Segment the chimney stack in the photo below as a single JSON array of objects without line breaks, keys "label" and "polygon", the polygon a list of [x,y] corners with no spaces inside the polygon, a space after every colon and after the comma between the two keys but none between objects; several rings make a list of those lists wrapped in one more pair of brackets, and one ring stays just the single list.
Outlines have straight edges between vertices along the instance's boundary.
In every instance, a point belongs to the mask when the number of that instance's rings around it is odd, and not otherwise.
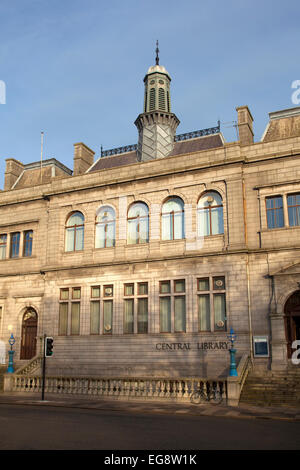
[{"label": "chimney stack", "polygon": [[252,144],[254,140],[253,125],[253,118],[249,109],[248,106],[240,106],[242,107],[237,107],[236,110],[238,114],[238,125],[239,137],[239,141],[241,145],[248,145]]},{"label": "chimney stack", "polygon": [[24,170],[24,165],[20,162],[19,161],[12,158],[8,158],[10,159],[6,159],[6,166],[5,175],[4,186],[4,190],[10,190],[21,174]]},{"label": "chimney stack", "polygon": [[73,174],[74,176],[78,175],[83,174],[91,167],[94,162],[94,158],[95,152],[93,151],[83,143],[79,143],[75,143],[74,146],[74,169]]}]

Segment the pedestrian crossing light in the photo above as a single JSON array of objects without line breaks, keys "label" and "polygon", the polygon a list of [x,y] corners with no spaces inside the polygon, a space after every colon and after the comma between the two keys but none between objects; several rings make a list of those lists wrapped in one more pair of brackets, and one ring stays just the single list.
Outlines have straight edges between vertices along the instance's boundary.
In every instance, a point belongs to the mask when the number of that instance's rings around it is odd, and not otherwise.
[{"label": "pedestrian crossing light", "polygon": [[46,337],[45,344],[45,357],[51,357],[53,354],[53,337]]}]

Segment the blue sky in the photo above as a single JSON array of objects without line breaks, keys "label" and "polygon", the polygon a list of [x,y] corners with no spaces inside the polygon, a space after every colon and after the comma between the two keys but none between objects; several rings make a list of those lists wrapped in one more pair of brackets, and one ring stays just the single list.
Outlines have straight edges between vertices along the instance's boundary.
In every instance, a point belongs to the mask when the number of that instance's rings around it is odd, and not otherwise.
[{"label": "blue sky", "polygon": [[6,104],[0,104],[0,189],[3,185],[6,158],[12,157],[26,163],[40,160],[40,132],[44,132],[44,159],[54,157],[73,170],[73,144],[81,141],[93,149],[98,158],[101,144],[105,149],[137,143],[137,130],[133,122],[143,109],[143,79],[148,67],[155,63],[155,40],[160,39],[160,63],[166,67],[172,78],[171,89],[172,110],[181,121],[177,134],[214,126],[219,118],[226,141],[235,140],[235,129],[225,124],[236,120],[236,106],[248,105],[254,118],[255,141],[260,140],[268,120],[268,112],[296,106],[291,101],[293,80],[300,80],[299,52],[300,36],[299,17],[300,1],[254,0],[229,0],[225,1],[177,0],[107,0],[0,0],[0,79],[6,83]]}]

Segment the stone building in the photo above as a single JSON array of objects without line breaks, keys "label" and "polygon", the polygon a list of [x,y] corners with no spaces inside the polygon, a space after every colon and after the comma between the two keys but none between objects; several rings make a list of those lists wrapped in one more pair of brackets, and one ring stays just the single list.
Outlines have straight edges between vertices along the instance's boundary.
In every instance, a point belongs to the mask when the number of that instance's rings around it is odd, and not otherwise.
[{"label": "stone building", "polygon": [[230,328],[234,328],[238,360],[245,353],[251,354],[256,370],[283,369],[291,362],[294,341],[300,338],[300,107],[271,113],[262,139],[254,142],[252,114],[247,106],[236,107],[239,141],[226,142],[218,126],[185,134],[175,135],[179,120],[171,110],[170,75],[157,58],[155,66],[150,67],[144,79],[145,86],[144,107],[135,122],[138,132],[138,144],[101,152],[100,158],[84,143],[74,143],[74,171],[54,159],[26,164],[11,158],[6,160],[5,184],[0,196],[0,331],[2,362],[7,362],[8,340],[12,332],[15,338],[15,361],[19,366],[41,353],[43,334],[54,337],[54,355],[46,362],[49,374],[124,376],[227,376],[229,366],[228,335]]}]

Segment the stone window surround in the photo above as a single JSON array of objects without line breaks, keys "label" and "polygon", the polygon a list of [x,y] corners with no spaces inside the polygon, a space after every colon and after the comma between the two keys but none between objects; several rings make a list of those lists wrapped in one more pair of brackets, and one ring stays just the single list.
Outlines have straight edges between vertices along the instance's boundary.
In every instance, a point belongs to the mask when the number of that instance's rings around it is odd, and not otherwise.
[{"label": "stone window surround", "polygon": [[[171,285],[176,281],[185,281],[185,290],[184,294],[179,292],[175,295],[184,295],[186,299],[186,328],[185,332],[179,332],[175,334],[185,334],[196,333],[204,336],[208,334],[215,335],[226,335],[230,318],[228,280],[226,272],[218,272],[212,273],[200,273],[191,277],[184,274],[181,276],[157,278],[153,279],[143,278],[112,281],[107,280],[99,281],[94,281],[85,285],[81,284],[81,297],[82,308],[80,308],[80,335],[90,335],[90,304],[91,301],[100,301],[100,332],[92,336],[109,336],[126,335],[123,332],[123,311],[124,289],[125,284],[134,284],[134,295],[126,298],[134,298],[136,308],[136,300],[140,297],[148,297],[148,333],[137,333],[137,328],[129,335],[135,335],[139,336],[148,335],[173,335],[174,331],[170,333],[160,331],[159,301],[160,294],[160,281],[170,281]],[[203,278],[210,278],[211,280],[217,277],[225,277],[225,290],[217,291],[225,294],[226,322],[226,329],[214,331],[212,323],[210,330],[204,331],[198,331],[198,296],[200,293],[198,290],[198,279]],[[113,321],[115,327],[110,335],[103,334],[103,302],[107,300],[113,301]],[[148,283],[148,295],[138,295],[138,285]],[[105,297],[102,289],[106,286],[113,286],[113,297]],[[96,286],[101,288],[100,298],[92,297],[91,289]],[[75,285],[68,286],[64,285],[58,286],[59,295],[58,303],[67,302],[59,298],[61,289],[67,288],[72,289]],[[83,328],[82,332],[82,324],[89,325]],[[75,287],[80,287],[77,283]],[[167,295],[173,295],[173,288],[172,293]],[[69,331],[67,336],[70,336]]]},{"label": "stone window surround", "polygon": [[[198,203],[203,194],[210,192],[214,192],[218,193],[222,200],[223,213],[224,233],[218,234],[205,235],[204,238],[209,239],[215,237],[223,237],[227,238],[227,216],[225,194],[220,188],[212,184],[204,186],[206,187],[198,195],[195,203],[187,203],[185,198],[179,191],[169,191],[169,195],[163,199],[162,203],[153,203],[156,205],[160,206],[160,210],[154,215],[159,217],[159,239],[156,233],[153,239],[154,241],[165,242],[177,242],[181,240],[190,241],[185,231],[183,239],[169,240],[163,240],[162,237],[161,209],[165,201],[173,197],[178,197],[182,199],[184,204],[183,215],[184,213],[184,227],[186,223],[186,216],[187,212],[185,209],[186,205],[190,206],[187,213],[192,214],[193,220],[190,228],[196,237],[196,235],[198,228]],[[69,218],[71,214],[78,211],[82,213],[85,219],[84,228],[84,239],[87,232],[91,227],[93,225],[93,250],[113,250],[119,245],[125,245],[129,247],[140,245],[138,244],[127,244],[127,216],[122,218],[126,224],[126,239],[118,239],[120,228],[120,220],[117,208],[111,202],[107,203],[103,200],[98,210],[105,206],[111,207],[115,212],[115,245],[111,247],[95,248],[96,232],[95,218],[92,224],[86,216],[86,209],[83,211],[82,207],[85,203],[82,203],[73,206],[71,212],[69,209],[65,214],[65,222]],[[151,241],[151,232],[157,224],[151,221],[152,218],[150,209],[151,203],[140,195],[136,198],[134,197],[133,201],[128,201],[127,213],[134,202],[143,202],[149,207],[149,241],[141,244],[142,245],[148,245]],[[64,249],[63,253],[66,255],[82,252],[87,248],[85,244],[83,250],[69,251],[65,251],[65,236],[64,239]]]},{"label": "stone window surround", "polygon": [[[70,286],[63,286],[59,288],[59,305],[64,304],[68,304],[67,311],[67,315],[66,326],[67,330],[66,334],[59,331],[60,326],[59,309],[58,312],[58,329],[57,334],[60,336],[78,336],[82,333],[80,332],[81,326],[81,313],[82,291],[82,287],[77,285]],[[72,317],[71,319],[72,311],[72,303],[79,303],[79,333],[71,333],[71,327]],[[62,292],[63,290],[68,291],[68,298],[63,299]],[[74,294],[75,290],[80,292],[80,296],[76,297]]]},{"label": "stone window surround", "polygon": [[[276,184],[272,185],[264,186],[253,188],[258,190],[258,195],[260,207],[261,217],[261,232],[268,231],[291,229],[295,229],[300,228],[300,226],[289,226],[288,208],[287,201],[287,196],[297,193],[300,193],[300,186],[299,182],[294,182],[289,184],[283,183]],[[283,211],[284,227],[279,227],[269,228],[267,225],[267,220],[266,199],[271,197],[275,197],[277,196],[281,196],[283,201]],[[284,186],[284,188],[281,187]]]},{"label": "stone window surround", "polygon": [[[33,252],[35,244],[32,242],[32,250],[31,255],[27,255],[27,256],[24,255],[25,243],[25,233],[29,232],[31,230],[34,235],[34,230],[30,229],[25,229],[27,230],[22,229],[18,230],[14,229],[10,231],[1,231],[0,234],[3,235],[7,235],[6,244],[6,250],[5,254],[6,254],[5,258],[0,259],[0,261],[4,261],[11,260],[13,261],[26,258],[30,258],[34,257],[34,252]],[[14,257],[11,257],[11,236],[16,233],[20,233],[19,252],[18,256]],[[32,240],[33,241],[33,237]]]}]

